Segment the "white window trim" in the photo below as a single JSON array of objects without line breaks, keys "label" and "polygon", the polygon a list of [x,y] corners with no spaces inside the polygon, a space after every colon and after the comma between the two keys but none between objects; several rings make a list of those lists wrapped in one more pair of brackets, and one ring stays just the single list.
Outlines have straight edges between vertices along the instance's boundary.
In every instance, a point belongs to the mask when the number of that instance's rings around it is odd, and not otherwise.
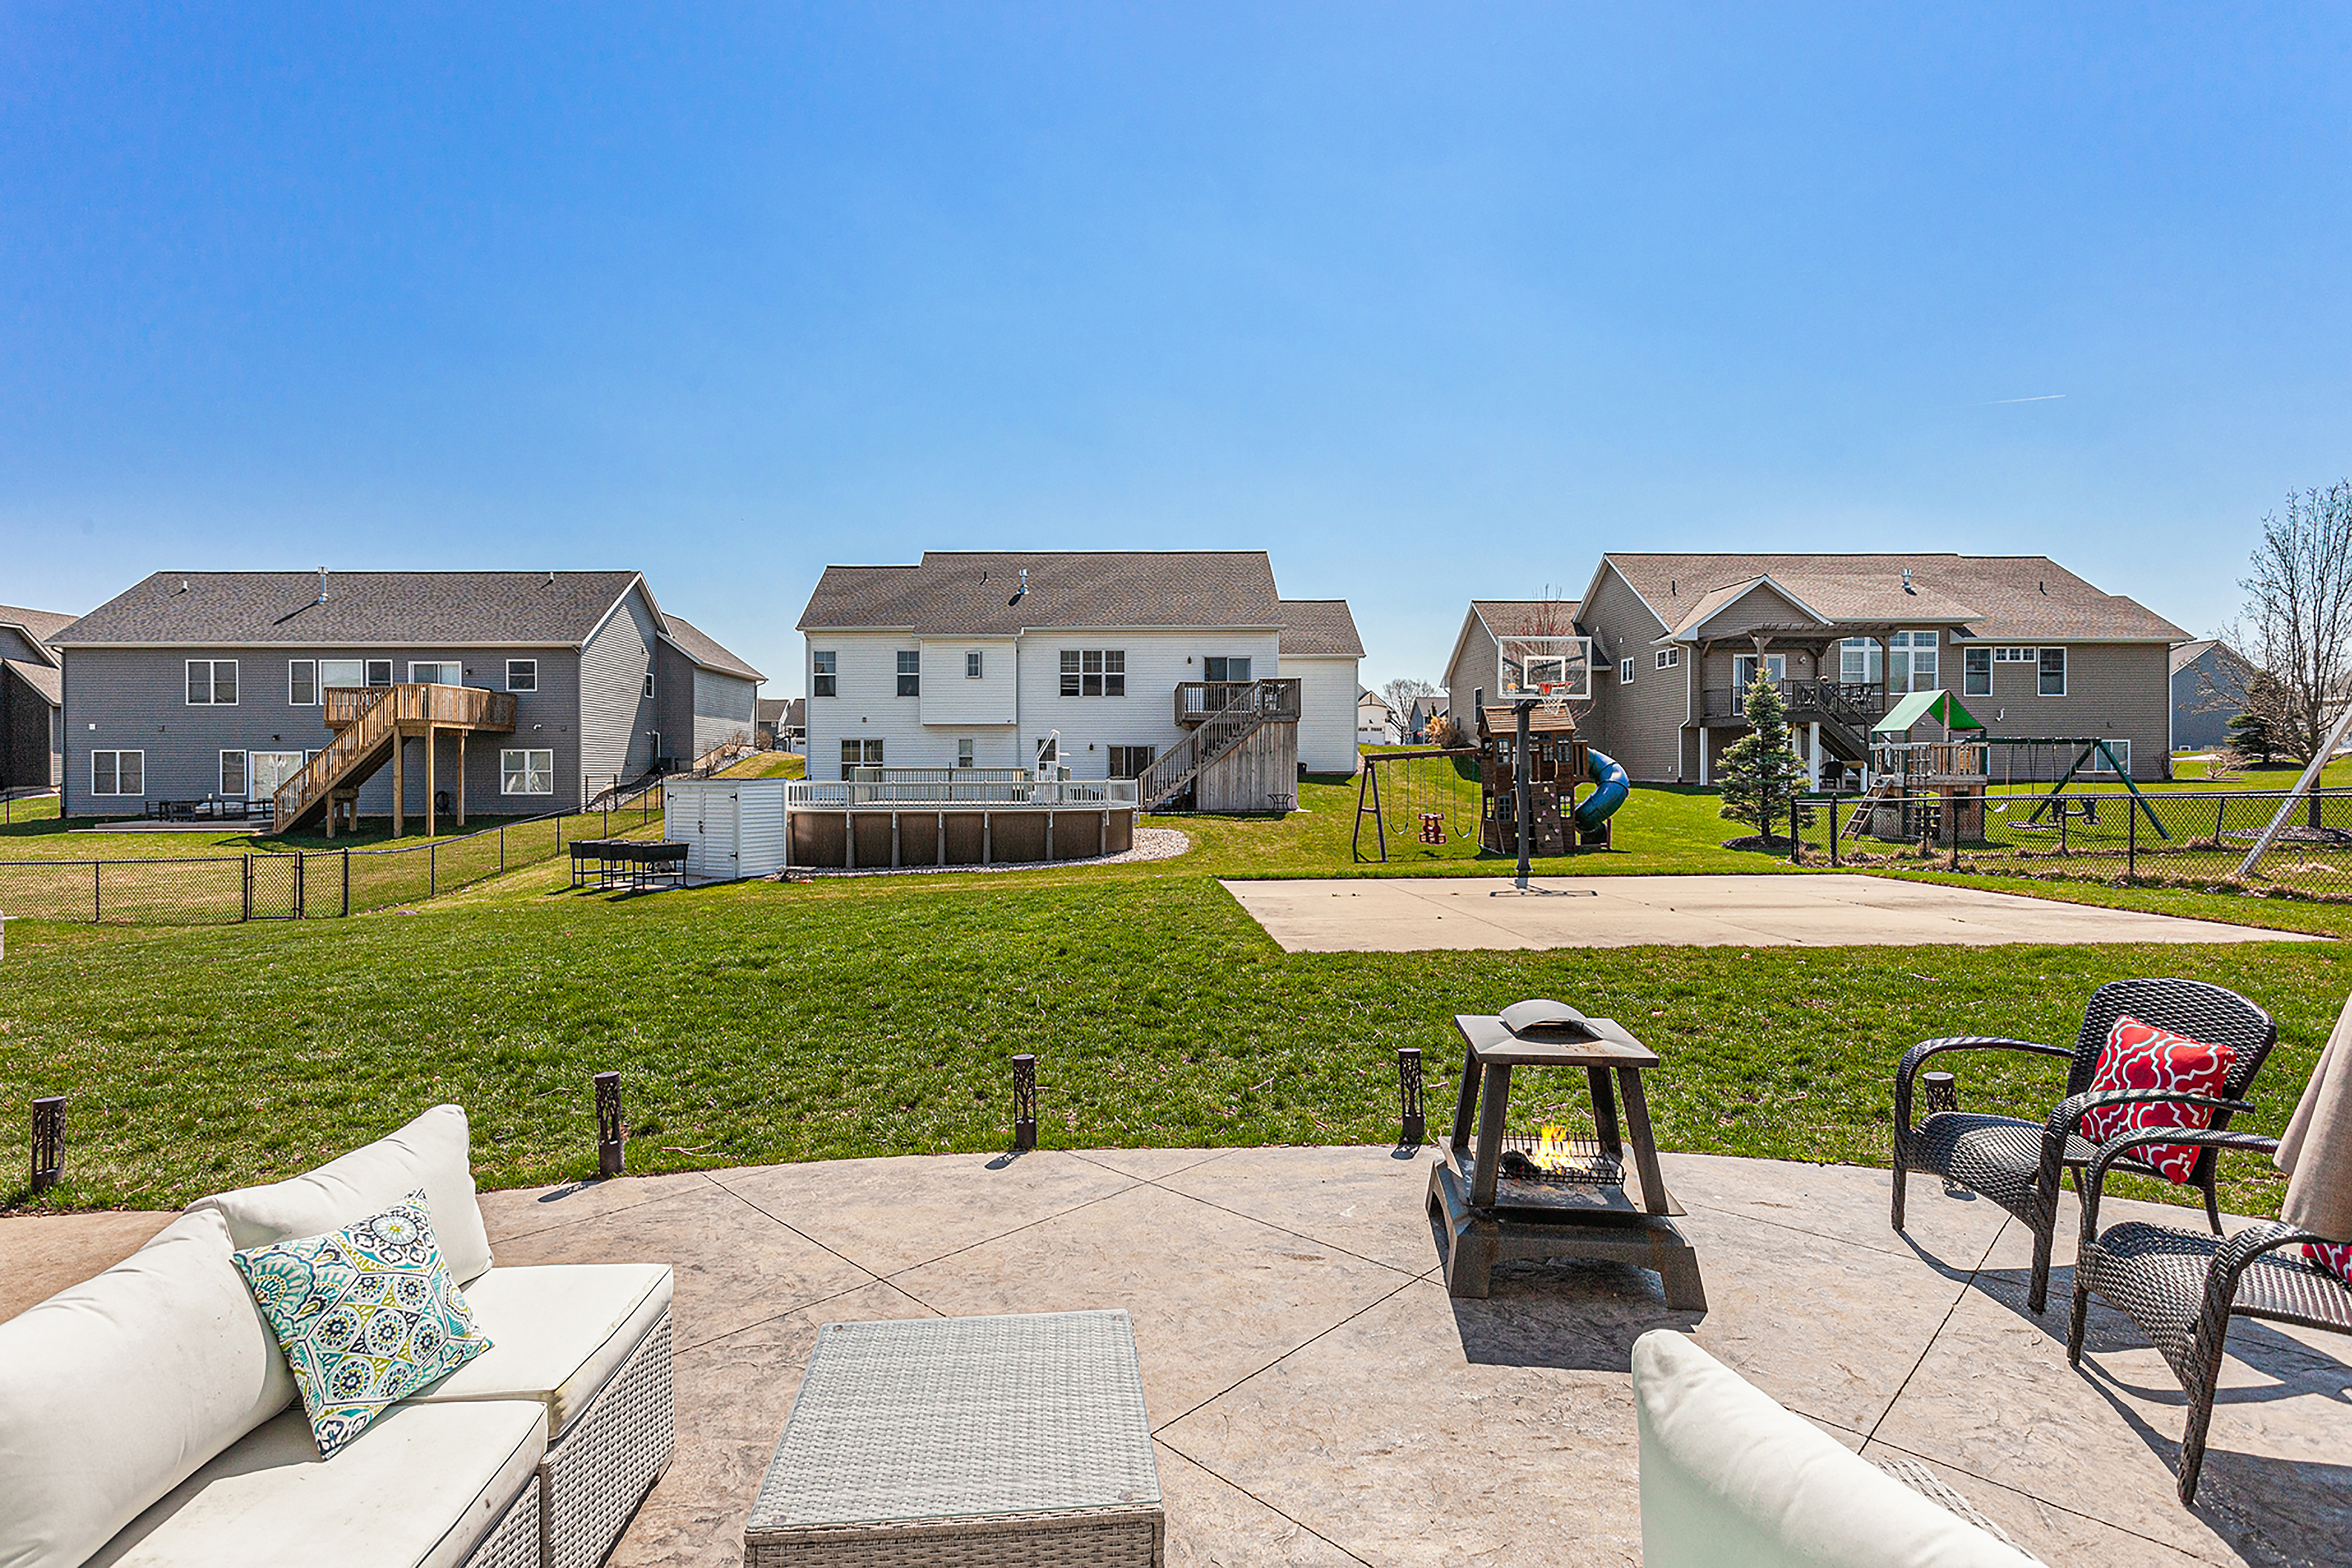
[{"label": "white window trim", "polygon": [[[553,748],[502,748],[500,754],[500,792],[502,796],[530,796],[554,794]],[[520,768],[523,788],[518,789],[509,787],[509,776],[516,770],[509,759],[521,758]],[[531,759],[535,757],[546,758],[545,771],[540,774]],[[535,789],[530,787],[536,780],[543,787]]]},{"label": "white window trim", "polygon": [[262,758],[290,758],[298,759],[295,768],[281,780],[279,787],[295,778],[314,754],[310,751],[286,748],[269,751],[248,750],[247,763],[247,798],[274,799],[275,789],[262,791],[257,797],[254,794],[257,774],[257,759]]},{"label": "white window trim", "polygon": [[1621,660],[1620,675],[1621,684],[1630,684],[1634,680],[1635,662],[1631,656]]},{"label": "white window trim", "polygon": [[1655,669],[1662,671],[1678,667],[1680,649],[1671,647],[1655,650]]},{"label": "white window trim", "polygon": [[2039,649],[2033,647],[2013,646],[2001,646],[1993,649],[1993,663],[2037,664]]},{"label": "white window trim", "polygon": [[[249,799],[251,790],[251,773],[249,754],[242,748],[222,748],[219,753],[215,779],[219,795],[228,799]],[[226,786],[226,759],[233,756],[239,758],[239,772],[242,781],[240,789],[232,792]]]},{"label": "white window trim", "polygon": [[[509,693],[522,692],[535,695],[538,689],[536,681],[538,660],[534,657],[526,659],[509,658],[506,662],[506,688]],[[514,684],[518,665],[528,666],[530,672],[530,683],[528,686],[519,687]]]},{"label": "white window trim", "polygon": [[[364,689],[367,685],[367,660],[363,658],[351,659],[330,659],[322,657],[317,661],[319,688],[321,693],[331,686],[341,688],[348,686]],[[354,683],[329,682],[326,672],[329,664],[354,665],[358,667],[359,678]]]},{"label": "white window trim", "polygon": [[[314,659],[289,659],[288,663],[289,706],[318,706],[324,700],[319,676],[320,660]],[[312,696],[307,702],[295,696],[294,671],[299,665],[310,665]]]},{"label": "white window trim", "polygon": [[643,699],[653,699],[656,695],[656,686],[654,672],[649,669],[644,676],[643,688]]},{"label": "white window trim", "polygon": [[362,661],[363,680],[368,686],[376,685],[373,678],[374,666],[381,664],[385,672],[385,679],[383,684],[388,685],[394,684],[393,676],[395,673],[395,662],[390,659],[365,659]]},{"label": "white window trim", "polygon": [[[189,671],[200,664],[207,667],[206,701],[199,703],[187,696],[187,688],[184,679],[183,687],[184,706],[237,706],[242,691],[241,672],[238,668],[239,661],[235,659],[191,659],[184,662]],[[218,701],[213,694],[216,692],[216,667],[226,664],[232,670],[232,682],[239,695],[225,703]]]},{"label": "white window trim", "polygon": [[[2037,697],[2063,697],[2067,696],[2071,680],[2071,663],[2067,648],[2061,646],[2053,648],[2041,648],[2036,650],[2035,671]],[[2059,654],[2059,689],[2053,692],[2043,689],[2041,655],[2053,651]]]},{"label": "white window trim", "polygon": [[967,651],[965,661],[965,675],[967,679],[984,679],[984,654],[982,651]]},{"label": "white window trim", "polygon": [[[834,697],[837,695],[838,664],[837,650],[811,650],[810,695],[819,697]],[[823,689],[819,688],[819,682],[827,683]]]},{"label": "white window trim", "polygon": [[[411,660],[408,664],[409,684],[432,684],[462,685],[465,672],[462,660],[436,659],[420,661]],[[458,680],[455,682],[426,683],[419,680],[417,673],[420,668],[430,667],[440,670],[455,665],[457,669]]]},{"label": "white window trim", "polygon": [[[1982,697],[1991,695],[1992,665],[1992,649],[1984,647],[1963,648],[1963,695]],[[1970,684],[1979,678],[1979,672],[1972,667],[1979,654],[1984,655],[1981,674],[1983,690],[1974,690]]]},{"label": "white window trim", "polygon": [[[137,748],[96,748],[89,753],[89,793],[95,798],[144,798],[144,750]],[[135,756],[140,758],[141,788],[134,792],[121,789],[121,758],[124,756]],[[117,789],[110,790],[101,790],[98,788],[97,759],[101,755],[115,758]]]}]

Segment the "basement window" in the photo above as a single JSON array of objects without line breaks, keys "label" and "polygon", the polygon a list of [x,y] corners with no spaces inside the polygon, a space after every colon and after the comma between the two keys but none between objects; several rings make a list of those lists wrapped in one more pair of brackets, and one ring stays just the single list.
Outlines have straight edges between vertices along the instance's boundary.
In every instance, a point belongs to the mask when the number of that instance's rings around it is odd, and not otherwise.
[{"label": "basement window", "polygon": [[553,793],[553,753],[551,749],[503,749],[500,754],[501,793],[507,795],[549,795]]},{"label": "basement window", "polygon": [[143,796],[143,750],[102,750],[92,752],[90,758],[91,794],[98,796]]}]

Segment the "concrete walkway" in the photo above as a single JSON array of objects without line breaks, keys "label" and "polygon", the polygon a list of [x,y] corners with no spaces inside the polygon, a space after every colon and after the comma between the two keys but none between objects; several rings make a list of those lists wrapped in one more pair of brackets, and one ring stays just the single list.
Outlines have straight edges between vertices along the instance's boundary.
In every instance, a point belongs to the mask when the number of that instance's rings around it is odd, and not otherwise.
[{"label": "concrete walkway", "polygon": [[1223,882],[1223,885],[1286,951],[1397,951],[1673,946],[1866,946],[2247,942],[2325,940],[2298,934],[1880,877],[1825,874],[1548,877],[1536,880],[1546,894],[1520,894],[1507,878],[1407,878]]},{"label": "concrete walkway", "polygon": [[[725,1170],[484,1197],[500,1263],[667,1260],[677,1267],[678,1453],[612,1559],[615,1564],[739,1564],[741,1525],[820,1323],[846,1319],[1125,1306],[1133,1315],[1168,1513],[1171,1565],[1632,1564],[1639,1562],[1637,1460],[1627,1355],[1641,1331],[1676,1326],[1851,1448],[1918,1457],[2051,1564],[2297,1563],[2337,1560],[2352,1520],[2352,1416],[2344,1340],[2258,1323],[2235,1327],[2198,1509],[2179,1507],[2169,1473],[2183,1415],[2177,1385],[2125,1319],[2098,1309],[2084,1372],[2063,1358],[2074,1215],[2068,1200],[2050,1316],[2024,1312],[2028,1240],[1997,1207],[1914,1180],[1908,1238],[1888,1230],[1885,1172],[1669,1155],[1664,1166],[1701,1257],[1712,1308],[1703,1319],[1667,1310],[1651,1276],[1612,1267],[1507,1265],[1486,1302],[1448,1298],[1422,1203],[1428,1165],[1381,1148],[1274,1148],[917,1157]],[[161,1216],[0,1219],[0,1261],[61,1254],[86,1230],[102,1255]],[[2189,1221],[2189,1211],[2124,1204],[2116,1212]]]}]

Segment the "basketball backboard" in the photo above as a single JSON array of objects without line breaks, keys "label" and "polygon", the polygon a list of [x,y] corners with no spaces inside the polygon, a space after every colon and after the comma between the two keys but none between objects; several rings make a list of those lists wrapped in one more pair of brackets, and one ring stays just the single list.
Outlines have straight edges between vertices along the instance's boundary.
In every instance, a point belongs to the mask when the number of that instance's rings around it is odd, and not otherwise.
[{"label": "basketball backboard", "polygon": [[1582,701],[1591,699],[1592,686],[1591,638],[1572,635],[1507,636],[1499,640],[1496,691],[1499,701],[1549,700]]}]

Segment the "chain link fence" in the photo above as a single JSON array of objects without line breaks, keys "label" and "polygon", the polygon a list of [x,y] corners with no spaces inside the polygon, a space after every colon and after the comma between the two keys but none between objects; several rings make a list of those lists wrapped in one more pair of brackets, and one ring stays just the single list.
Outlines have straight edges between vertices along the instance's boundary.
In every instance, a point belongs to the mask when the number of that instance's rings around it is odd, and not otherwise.
[{"label": "chain link fence", "polygon": [[[2352,900],[2352,790],[2313,791],[2071,789],[2054,796],[2045,789],[1999,787],[1953,800],[1932,789],[1887,797],[1825,796],[1803,798],[1795,833],[1803,864],[1949,869],[2001,876],[2091,880],[2250,895]],[[2247,864],[2284,803],[2293,810],[2252,864]]]},{"label": "chain link fence", "polygon": [[637,837],[660,826],[663,793],[658,782],[631,790],[616,788],[600,792],[595,809],[518,821],[421,844],[175,857],[0,860],[0,908],[7,916],[71,922],[194,925],[342,916],[417,903],[561,854],[572,841],[585,837]]}]

